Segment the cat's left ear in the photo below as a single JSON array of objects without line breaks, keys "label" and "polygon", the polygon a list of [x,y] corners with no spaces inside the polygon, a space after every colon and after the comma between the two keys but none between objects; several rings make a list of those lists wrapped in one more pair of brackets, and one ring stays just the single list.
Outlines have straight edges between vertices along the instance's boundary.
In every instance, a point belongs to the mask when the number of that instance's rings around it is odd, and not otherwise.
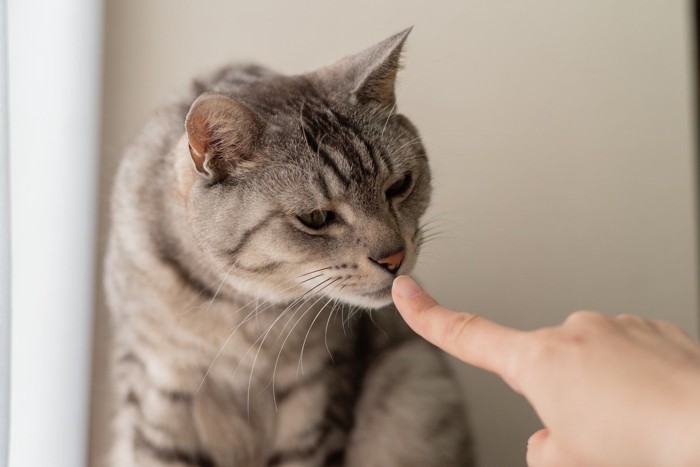
[{"label": "cat's left ear", "polygon": [[341,98],[350,100],[352,104],[375,104],[388,111],[394,108],[395,100],[395,86],[396,76],[400,66],[400,57],[403,46],[408,35],[412,31],[411,27],[382,41],[375,45],[357,54],[346,57],[335,63],[318,71],[318,75],[332,94]]},{"label": "cat's left ear", "polygon": [[185,127],[190,156],[197,172],[210,179],[220,179],[253,167],[255,163],[253,155],[263,125],[253,111],[242,102],[221,94],[206,93],[200,96],[194,101],[186,118]]}]

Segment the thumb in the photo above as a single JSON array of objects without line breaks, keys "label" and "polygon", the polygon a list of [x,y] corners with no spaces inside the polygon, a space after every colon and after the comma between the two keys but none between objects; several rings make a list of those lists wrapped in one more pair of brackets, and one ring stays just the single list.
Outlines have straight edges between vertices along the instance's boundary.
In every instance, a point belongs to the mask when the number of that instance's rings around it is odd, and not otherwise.
[{"label": "thumb", "polygon": [[532,434],[528,441],[527,452],[527,463],[528,467],[559,467],[563,466],[572,467],[584,467],[585,464],[573,456],[558,443],[556,439],[552,437],[548,429],[544,428]]},{"label": "thumb", "polygon": [[521,348],[524,333],[502,326],[470,313],[457,313],[440,305],[408,276],[400,276],[394,280],[392,296],[399,311],[406,322],[414,331],[430,342],[465,362],[496,373],[508,380],[512,378],[513,362]]}]

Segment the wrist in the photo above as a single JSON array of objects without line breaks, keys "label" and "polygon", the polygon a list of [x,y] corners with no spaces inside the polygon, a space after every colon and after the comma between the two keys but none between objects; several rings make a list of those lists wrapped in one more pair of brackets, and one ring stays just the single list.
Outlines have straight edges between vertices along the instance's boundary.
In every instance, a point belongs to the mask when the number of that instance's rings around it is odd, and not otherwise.
[{"label": "wrist", "polygon": [[666,433],[668,442],[665,448],[667,455],[663,463],[658,465],[677,465],[681,467],[695,467],[700,466],[700,372],[683,386],[689,390],[684,398],[679,398],[674,401],[675,414],[670,417],[668,429]]},{"label": "wrist", "polygon": [[683,451],[684,453],[679,460],[679,466],[686,467],[695,467],[700,465],[700,413],[696,413],[693,422],[686,425],[687,429],[683,434],[683,439],[679,444],[684,447]]}]

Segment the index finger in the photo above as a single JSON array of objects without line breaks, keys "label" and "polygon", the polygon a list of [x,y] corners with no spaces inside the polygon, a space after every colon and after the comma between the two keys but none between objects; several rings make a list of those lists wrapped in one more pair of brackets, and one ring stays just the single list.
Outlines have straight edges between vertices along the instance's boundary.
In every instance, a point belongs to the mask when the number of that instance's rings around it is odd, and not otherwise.
[{"label": "index finger", "polygon": [[525,333],[498,324],[473,314],[455,312],[440,305],[408,276],[400,276],[394,280],[392,295],[394,302],[407,324],[417,333],[430,342],[463,361],[467,363],[495,373],[510,381],[515,374],[514,363],[523,347],[523,337]]}]

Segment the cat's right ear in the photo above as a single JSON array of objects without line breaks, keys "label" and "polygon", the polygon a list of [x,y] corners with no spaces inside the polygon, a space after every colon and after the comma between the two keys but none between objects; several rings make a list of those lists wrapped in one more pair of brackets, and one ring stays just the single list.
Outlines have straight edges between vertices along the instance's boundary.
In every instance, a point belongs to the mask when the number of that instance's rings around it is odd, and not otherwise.
[{"label": "cat's right ear", "polygon": [[246,105],[225,95],[208,93],[200,96],[193,102],[185,121],[185,127],[189,151],[195,168],[198,173],[210,179],[221,179],[250,168],[255,165],[254,156],[255,149],[262,127],[260,120]]},{"label": "cat's right ear", "polygon": [[331,94],[349,102],[353,104],[366,105],[372,105],[382,111],[394,112],[395,108],[395,85],[397,73],[400,67],[400,55],[406,39],[413,28],[409,28],[390,37],[359,53],[346,57],[331,65],[316,71],[319,77]]}]

